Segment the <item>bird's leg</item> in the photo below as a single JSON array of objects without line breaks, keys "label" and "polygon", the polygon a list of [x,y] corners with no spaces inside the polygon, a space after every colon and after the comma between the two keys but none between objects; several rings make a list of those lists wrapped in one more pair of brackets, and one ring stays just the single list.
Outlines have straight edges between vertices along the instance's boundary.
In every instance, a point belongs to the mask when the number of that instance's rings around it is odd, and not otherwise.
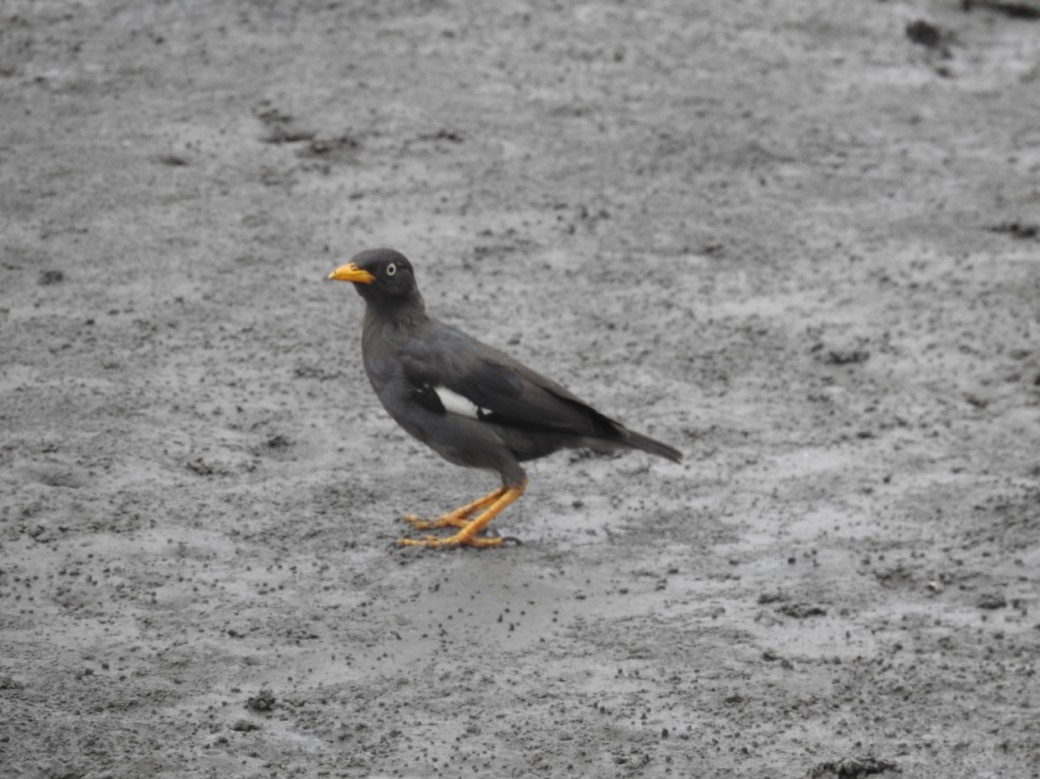
[{"label": "bird's leg", "polygon": [[445,514],[438,518],[431,520],[424,520],[414,514],[406,514],[403,519],[419,530],[436,529],[447,527],[465,527],[468,523],[468,518],[477,511],[493,503],[505,493],[507,488],[503,486],[466,505]]},{"label": "bird's leg", "polygon": [[420,539],[402,539],[397,543],[407,546],[422,546],[433,549],[445,547],[463,546],[484,547],[503,545],[503,539],[498,537],[488,538],[478,538],[477,535],[504,509],[523,494],[527,484],[526,480],[517,487],[504,487],[474,503],[484,502],[486,509],[475,518],[461,526],[460,530],[453,535],[443,538],[432,536]]}]

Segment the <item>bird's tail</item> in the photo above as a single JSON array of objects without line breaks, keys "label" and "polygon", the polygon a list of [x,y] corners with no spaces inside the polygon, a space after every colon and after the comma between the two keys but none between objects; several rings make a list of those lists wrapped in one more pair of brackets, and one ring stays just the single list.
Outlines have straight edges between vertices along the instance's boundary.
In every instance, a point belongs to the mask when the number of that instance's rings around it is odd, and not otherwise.
[{"label": "bird's tail", "polygon": [[681,462],[683,453],[673,447],[642,434],[623,428],[623,442],[626,446],[644,451],[651,454],[669,459],[675,462]]}]

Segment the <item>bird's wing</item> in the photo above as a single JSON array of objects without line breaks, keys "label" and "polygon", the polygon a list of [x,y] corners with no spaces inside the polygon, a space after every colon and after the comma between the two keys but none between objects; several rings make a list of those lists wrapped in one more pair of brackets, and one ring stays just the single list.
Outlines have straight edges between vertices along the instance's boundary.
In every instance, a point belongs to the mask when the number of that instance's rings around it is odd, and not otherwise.
[{"label": "bird's wing", "polygon": [[528,368],[499,351],[446,324],[436,323],[434,327],[423,330],[407,343],[400,354],[409,393],[416,402],[435,413],[453,413],[500,425],[598,438],[614,439],[618,437],[618,425],[592,408],[560,385]]}]

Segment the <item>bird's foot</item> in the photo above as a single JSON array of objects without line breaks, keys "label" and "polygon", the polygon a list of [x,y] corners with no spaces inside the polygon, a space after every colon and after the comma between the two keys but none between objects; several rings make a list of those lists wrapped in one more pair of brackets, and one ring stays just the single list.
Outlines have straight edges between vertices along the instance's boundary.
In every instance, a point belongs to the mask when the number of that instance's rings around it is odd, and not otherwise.
[{"label": "bird's foot", "polygon": [[446,527],[456,527],[461,528],[466,526],[469,522],[468,517],[458,516],[455,511],[432,520],[424,520],[417,515],[413,514],[407,514],[402,518],[418,530],[438,529]]},{"label": "bird's foot", "polygon": [[477,548],[497,547],[503,545],[504,539],[500,537],[473,537],[460,532],[448,537],[428,536],[421,538],[402,538],[397,542],[399,546],[420,547],[431,549],[439,549],[466,546]]},{"label": "bird's foot", "polygon": [[506,493],[507,488],[503,486],[472,502],[432,520],[425,520],[414,514],[406,514],[403,519],[418,530],[440,529],[447,527],[466,528],[471,522],[470,517],[476,512],[493,504]]},{"label": "bird's foot", "polygon": [[[441,537],[432,535],[417,539],[409,538],[400,539],[398,544],[404,546],[414,546],[436,549],[466,546],[481,548],[502,546],[505,540],[500,537],[488,537],[480,535],[495,516],[522,494],[526,486],[526,482],[517,487],[503,487],[461,508],[434,520],[424,521],[413,515],[407,515],[404,519],[418,529],[427,529],[449,527],[459,527],[458,532],[446,537]],[[484,509],[476,518],[467,519],[480,509]]]}]

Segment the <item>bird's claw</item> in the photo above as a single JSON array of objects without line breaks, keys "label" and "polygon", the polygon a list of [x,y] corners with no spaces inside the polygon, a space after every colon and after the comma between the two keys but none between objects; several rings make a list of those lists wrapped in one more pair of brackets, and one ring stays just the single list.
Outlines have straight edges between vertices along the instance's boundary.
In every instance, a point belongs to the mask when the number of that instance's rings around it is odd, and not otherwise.
[{"label": "bird's claw", "polygon": [[[515,487],[502,487],[464,506],[433,520],[423,520],[413,514],[406,514],[403,518],[417,530],[440,529],[448,527],[458,528],[454,534],[444,537],[429,535],[422,538],[403,538],[398,543],[402,546],[414,546],[435,549],[465,546],[476,548],[499,547],[507,543],[503,538],[496,536],[490,537],[483,535],[488,523],[506,507],[522,494],[527,482]],[[509,539],[513,543],[519,544],[519,539]],[[477,511],[481,513],[473,519]]]},{"label": "bird's claw", "polygon": [[440,539],[434,536],[428,536],[424,538],[402,538],[397,540],[396,545],[400,547],[413,547],[436,548],[440,546]]},{"label": "bird's claw", "polygon": [[[505,545],[505,539],[498,537],[478,537],[466,535],[461,533],[446,537],[440,537],[431,535],[420,538],[400,538],[397,543],[399,546],[420,547],[431,549],[458,548],[464,546],[478,548],[495,547]],[[510,539],[518,543],[518,539]]]},{"label": "bird's claw", "polygon": [[439,529],[446,527],[464,527],[469,523],[465,518],[456,516],[452,514],[447,514],[434,520],[424,520],[417,515],[413,514],[407,514],[402,518],[417,530]]}]

